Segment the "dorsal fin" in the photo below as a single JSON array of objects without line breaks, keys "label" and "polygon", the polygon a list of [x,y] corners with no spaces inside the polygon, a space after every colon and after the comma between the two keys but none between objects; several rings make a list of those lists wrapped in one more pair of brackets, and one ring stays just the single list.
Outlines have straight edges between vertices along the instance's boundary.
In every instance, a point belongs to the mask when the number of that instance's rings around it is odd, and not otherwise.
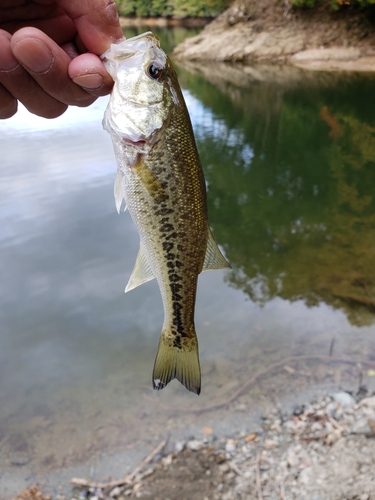
[{"label": "dorsal fin", "polygon": [[215,240],[210,228],[208,228],[208,236],[206,252],[204,261],[202,271],[224,269],[232,268],[230,265],[222,254]]},{"label": "dorsal fin", "polygon": [[151,280],[155,278],[154,274],[151,268],[143,251],[142,246],[140,247],[135,264],[127,285],[125,289],[125,293],[141,285],[146,282]]}]

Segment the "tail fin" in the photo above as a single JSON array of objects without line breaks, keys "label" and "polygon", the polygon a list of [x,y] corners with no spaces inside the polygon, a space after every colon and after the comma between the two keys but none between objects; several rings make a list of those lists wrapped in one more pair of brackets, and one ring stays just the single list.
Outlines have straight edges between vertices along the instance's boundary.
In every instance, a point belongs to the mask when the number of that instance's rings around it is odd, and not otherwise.
[{"label": "tail fin", "polygon": [[163,389],[172,379],[176,378],[190,391],[199,395],[201,388],[201,377],[198,350],[198,345],[197,338],[184,339],[180,346],[176,347],[170,337],[169,338],[163,330],[159,343],[159,346],[154,366],[153,375],[153,385],[154,389],[159,390]]}]

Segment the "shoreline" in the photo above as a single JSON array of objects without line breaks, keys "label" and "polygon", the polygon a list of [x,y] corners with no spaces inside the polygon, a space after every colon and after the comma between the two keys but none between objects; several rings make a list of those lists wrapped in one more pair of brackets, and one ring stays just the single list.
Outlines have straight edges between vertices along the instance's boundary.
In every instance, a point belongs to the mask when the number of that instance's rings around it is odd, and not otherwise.
[{"label": "shoreline", "polygon": [[[288,455],[298,455],[299,463],[287,465],[283,473],[287,472],[290,480],[286,481],[287,491],[296,491],[299,495],[287,497],[293,500],[306,500],[300,495],[307,486],[313,488],[315,471],[321,476],[319,465],[335,445],[356,441],[361,449],[368,443],[373,446],[367,455],[369,460],[375,464],[375,442],[372,425],[375,420],[375,390],[374,363],[363,360],[360,365],[353,360],[331,358],[333,363],[324,363],[325,356],[317,355],[321,362],[315,369],[304,357],[286,358],[258,372],[244,382],[237,393],[214,408],[203,408],[192,413],[182,426],[176,424],[177,412],[161,432],[150,432],[140,442],[113,453],[105,452],[100,456],[42,471],[31,464],[20,464],[6,467],[3,471],[11,490],[18,484],[17,492],[24,488],[18,495],[8,489],[2,491],[1,498],[9,500],[78,500],[84,498],[92,500],[123,500],[128,497],[134,497],[177,500],[181,499],[179,490],[173,490],[175,484],[182,481],[186,494],[183,498],[202,500],[201,480],[207,481],[205,494],[212,500],[232,500],[234,488],[245,494],[236,498],[246,500],[248,492],[253,488],[254,474],[252,467],[254,456],[261,449],[268,450],[263,460],[278,463]],[[236,483],[233,476],[216,467],[223,464],[213,460],[202,472],[201,461],[221,450],[228,454],[224,459],[242,471]],[[359,450],[348,464],[344,454],[339,456],[344,471],[349,472],[362,464],[363,451]],[[265,490],[275,487],[274,478],[280,471],[273,468],[273,477],[260,474]],[[196,470],[198,491],[190,491],[190,469]],[[254,393],[257,377],[266,384],[261,394]],[[339,481],[328,484],[323,477],[322,489],[326,487],[332,491],[338,487]],[[368,482],[372,480],[370,467],[362,477]],[[158,450],[159,443],[169,437],[165,450]],[[363,374],[366,387],[357,381],[359,371]],[[308,445],[318,441],[322,444],[318,450]],[[314,373],[320,375],[314,384],[310,380]],[[348,483],[342,486],[348,492],[353,485]],[[339,498],[324,496],[323,500],[339,500]],[[302,434],[309,439],[300,441],[298,436]],[[307,474],[306,483],[298,478]],[[159,408],[153,403],[151,407],[157,413]],[[321,422],[322,427],[317,430],[316,421]],[[152,461],[144,460],[151,452]],[[307,445],[302,453],[299,444]],[[275,440],[280,446],[269,445]],[[292,480],[293,476],[298,479],[297,483]],[[159,411],[165,412],[162,404]],[[333,422],[324,416],[333,418]],[[187,449],[187,455],[181,452]]]},{"label": "shoreline", "polygon": [[130,17],[120,16],[120,24],[122,28],[146,26],[151,27],[176,27],[197,28],[201,27],[202,28],[209,24],[214,18],[186,18],[182,19],[176,18],[151,17],[147,18],[135,17]]},{"label": "shoreline", "polygon": [[[345,497],[374,500],[374,477],[372,472],[375,461],[375,393],[360,388],[357,392],[331,388],[310,399],[298,398],[286,407],[276,403],[263,410],[257,423],[253,421],[244,427],[234,425],[231,432],[218,436],[215,429],[208,425],[188,436],[167,434],[147,446],[134,462],[128,473],[123,475],[124,466],[113,467],[109,479],[99,478],[97,469],[93,468],[98,479],[88,478],[87,473],[80,477],[70,477],[71,494],[66,491],[67,481],[58,494],[42,493],[47,490],[56,492],[56,488],[49,488],[45,485],[31,486],[22,491],[14,500],[78,500],[84,498],[91,500],[122,500],[129,497],[180,500],[180,498],[225,500],[259,498],[305,500],[316,498],[324,500],[339,500]],[[189,481],[194,470],[194,484]],[[122,461],[119,456],[114,462]]]}]

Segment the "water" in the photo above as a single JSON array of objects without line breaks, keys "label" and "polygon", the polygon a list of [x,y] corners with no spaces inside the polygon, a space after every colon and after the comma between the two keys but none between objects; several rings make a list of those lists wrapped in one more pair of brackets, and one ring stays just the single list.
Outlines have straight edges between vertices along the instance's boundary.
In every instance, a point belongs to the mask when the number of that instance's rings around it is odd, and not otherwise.
[{"label": "water", "polygon": [[[123,291],[130,275],[138,249],[138,236],[127,212],[117,216],[114,205],[113,184],[116,170],[110,137],[100,126],[107,100],[103,98],[87,109],[72,109],[54,121],[41,120],[22,109],[14,118],[1,122],[0,219],[0,494],[2,498],[37,480],[46,481],[58,471],[71,475],[90,475],[97,479],[123,473],[138,456],[158,442],[169,429],[175,435],[199,435],[201,427],[210,425],[218,436],[238,427],[251,429],[254,414],[311,388],[325,387],[357,389],[360,371],[363,383],[372,388],[374,379],[366,371],[375,364],[375,193],[375,117],[372,106],[375,78],[368,76],[310,73],[284,68],[257,67],[240,70],[219,65],[200,67],[184,63],[177,68],[195,130],[208,187],[209,217],[216,237],[232,265],[233,271],[204,273],[199,280],[196,319],[203,376],[202,395],[198,398],[174,382],[158,394],[151,390],[151,372],[163,318],[162,305],[157,284],[152,281],[125,295]],[[227,401],[239,387],[260,370],[288,356],[319,355],[316,360],[290,360],[261,377],[229,406],[212,412],[188,413]],[[327,364],[325,357],[334,346],[334,355],[363,362],[362,367],[343,364]],[[167,30],[162,36],[173,44],[173,32]]]}]

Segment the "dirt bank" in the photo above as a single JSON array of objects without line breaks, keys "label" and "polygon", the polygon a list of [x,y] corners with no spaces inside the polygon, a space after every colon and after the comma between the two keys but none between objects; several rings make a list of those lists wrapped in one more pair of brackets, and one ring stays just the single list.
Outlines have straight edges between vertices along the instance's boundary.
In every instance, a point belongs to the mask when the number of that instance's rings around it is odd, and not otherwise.
[{"label": "dirt bank", "polygon": [[288,1],[272,4],[266,0],[261,0],[252,3],[236,2],[224,13],[205,27],[200,35],[187,39],[175,49],[174,56],[178,59],[185,59],[197,61],[219,61],[252,64],[256,62],[289,63],[299,67],[320,70],[375,71],[375,22],[365,10],[347,10],[336,12],[323,7],[312,10],[292,10]]}]

